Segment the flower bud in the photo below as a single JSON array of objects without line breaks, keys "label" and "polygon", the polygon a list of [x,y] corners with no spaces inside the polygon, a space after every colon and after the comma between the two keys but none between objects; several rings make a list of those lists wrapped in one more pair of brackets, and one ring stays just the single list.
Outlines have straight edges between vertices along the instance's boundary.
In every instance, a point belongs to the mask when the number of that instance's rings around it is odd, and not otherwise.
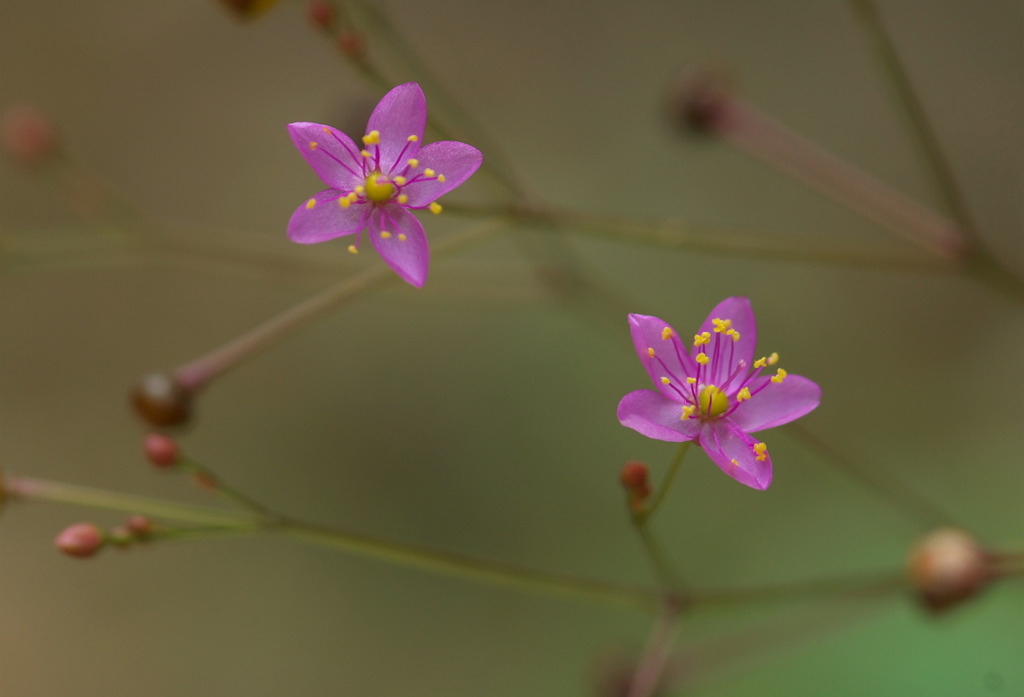
[{"label": "flower bud", "polygon": [[147,423],[156,427],[164,427],[184,424],[191,417],[191,393],[170,375],[159,373],[145,375],[134,388],[131,394],[132,402],[138,415]]},{"label": "flower bud", "polygon": [[933,612],[942,612],[973,597],[983,589],[993,577],[991,556],[979,545],[975,539],[963,531],[952,528],[944,528],[931,532],[912,550],[908,563],[908,574],[922,602]]},{"label": "flower bud", "polygon": [[26,165],[39,164],[53,154],[58,148],[59,140],[52,122],[45,114],[31,106],[23,105],[16,105],[7,110],[0,125],[0,140],[4,149],[17,161]]},{"label": "flower bud", "polygon": [[91,523],[78,523],[68,527],[57,536],[55,543],[58,549],[70,556],[85,558],[91,557],[99,551],[106,543],[106,536],[100,528]]},{"label": "flower bud", "polygon": [[152,534],[153,530],[153,523],[149,517],[142,515],[132,515],[126,521],[125,526],[134,538],[140,540],[144,540]]},{"label": "flower bud", "polygon": [[721,69],[709,68],[688,76],[675,89],[670,97],[668,106],[672,120],[681,126],[698,133],[713,134],[729,124],[730,117],[730,101],[733,89],[733,80],[727,72]]},{"label": "flower bud", "polygon": [[340,48],[343,53],[349,57],[358,60],[364,57],[366,48],[366,44],[362,34],[354,30],[345,30],[339,35],[338,42]]},{"label": "flower bud", "polygon": [[310,19],[314,25],[323,28],[328,28],[333,21],[333,12],[331,6],[324,0],[311,0],[308,6],[308,11]]},{"label": "flower bud", "polygon": [[166,469],[172,468],[178,464],[180,457],[180,451],[175,440],[162,433],[148,433],[143,440],[144,452],[148,460],[157,468]]},{"label": "flower bud", "polygon": [[620,473],[620,481],[623,487],[628,491],[635,491],[649,488],[649,471],[648,467],[645,463],[637,461],[629,461],[623,467]]}]

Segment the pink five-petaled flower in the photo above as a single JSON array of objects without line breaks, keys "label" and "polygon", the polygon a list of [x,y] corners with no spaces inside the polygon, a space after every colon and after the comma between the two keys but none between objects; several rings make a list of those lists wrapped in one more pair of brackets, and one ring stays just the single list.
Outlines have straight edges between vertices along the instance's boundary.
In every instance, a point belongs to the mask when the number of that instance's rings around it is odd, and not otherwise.
[{"label": "pink five-petaled flower", "polygon": [[424,283],[428,272],[429,250],[423,227],[409,209],[429,209],[436,214],[442,210],[436,199],[460,185],[476,171],[482,162],[482,154],[476,148],[460,142],[442,141],[420,147],[426,120],[425,96],[417,83],[408,83],[395,87],[382,98],[371,115],[360,148],[344,133],[325,125],[305,122],[293,123],[288,126],[293,142],[322,181],[330,187],[309,199],[296,210],[288,224],[288,235],[295,243],[312,244],[355,233],[358,237],[348,251],[357,252],[363,230],[368,230],[371,242],[381,256],[403,280],[420,288]]},{"label": "pink five-petaled flower", "polygon": [[629,321],[635,349],[659,391],[640,390],[627,394],[618,405],[619,422],[651,438],[673,442],[696,441],[726,474],[752,488],[764,490],[772,483],[772,463],[766,445],[749,434],[787,423],[813,410],[820,402],[821,388],[813,381],[778,368],[773,375],[762,375],[762,371],[778,362],[778,354],[754,360],[756,328],[754,315],[748,298],[727,298],[714,309],[694,337],[692,348],[688,353],[677,333],[663,321],[653,316],[630,314]]}]

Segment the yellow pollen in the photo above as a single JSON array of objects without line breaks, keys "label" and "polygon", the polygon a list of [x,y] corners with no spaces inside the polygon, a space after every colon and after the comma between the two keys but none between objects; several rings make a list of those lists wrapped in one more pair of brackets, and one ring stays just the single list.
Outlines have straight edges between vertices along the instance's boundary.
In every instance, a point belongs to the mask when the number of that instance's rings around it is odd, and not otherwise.
[{"label": "yellow pollen", "polygon": [[424,175],[428,177],[434,177],[436,172],[432,169],[428,168],[424,170]]},{"label": "yellow pollen", "polygon": [[382,231],[381,234],[382,239],[388,239],[391,237],[391,233],[387,231]]},{"label": "yellow pollen", "polygon": [[670,327],[666,326],[662,331],[661,335],[663,340],[667,340],[673,336],[673,331]]},{"label": "yellow pollen", "polygon": [[358,254],[358,248],[354,245],[349,245],[348,247],[348,251],[352,254]]},{"label": "yellow pollen", "polygon": [[692,385],[697,383],[697,379],[694,377],[687,377],[686,380],[688,384]]},{"label": "yellow pollen", "polygon": [[728,319],[724,319],[714,318],[712,321],[714,325],[714,332],[719,333],[724,332],[731,328],[732,322]]},{"label": "yellow pollen", "polygon": [[739,340],[740,336],[739,332],[734,329],[729,329],[726,333],[727,336],[731,336],[734,342]]},{"label": "yellow pollen", "polygon": [[362,140],[366,145],[377,144],[380,142],[380,134],[378,130],[372,130],[371,132],[363,136]]},{"label": "yellow pollen", "polygon": [[408,201],[408,196],[405,194],[400,194],[397,198],[397,202],[401,204],[406,204]]},{"label": "yellow pollen", "polygon": [[727,411],[729,407],[729,400],[726,394],[714,385],[707,385],[700,393],[698,397],[698,404],[700,408],[700,412],[702,416],[713,418],[719,416]]},{"label": "yellow pollen", "polygon": [[393,178],[394,183],[400,185],[404,185],[407,181],[406,177],[401,176],[397,176]]},{"label": "yellow pollen", "polygon": [[649,347],[648,349],[648,353],[649,357],[654,357],[655,355],[655,351],[653,348]]},{"label": "yellow pollen", "polygon": [[374,173],[366,178],[366,197],[371,201],[377,203],[382,203],[388,201],[394,193],[395,186],[379,173]]},{"label": "yellow pollen", "polygon": [[764,356],[754,361],[753,368],[761,368],[765,367],[767,359]]},{"label": "yellow pollen", "polygon": [[429,210],[434,214],[440,214],[443,209],[441,205],[436,202],[432,202],[429,206]]},{"label": "yellow pollen", "polygon": [[670,381],[668,377],[662,377],[661,380],[662,383],[666,385],[670,385]]},{"label": "yellow pollen", "polygon": [[737,402],[740,403],[751,398],[751,394],[748,387],[743,387],[737,395]]},{"label": "yellow pollen", "polygon": [[322,129],[324,133],[330,134],[331,131],[330,131],[329,127],[325,126],[321,128]]},{"label": "yellow pollen", "polygon": [[399,235],[399,240],[401,241],[405,241],[407,240],[407,236],[405,234],[401,233]]},{"label": "yellow pollen", "polygon": [[779,357],[778,353],[774,352],[767,358],[767,365],[775,365],[779,361]]},{"label": "yellow pollen", "polygon": [[358,195],[364,194],[366,190],[364,186],[363,185],[359,185],[355,188],[354,192]]},{"label": "yellow pollen", "polygon": [[696,361],[701,365],[706,365],[709,361],[709,359],[705,353],[701,352],[696,357]]},{"label": "yellow pollen", "polygon": [[309,145],[310,149],[315,150],[318,145],[318,143],[313,141],[310,141]]},{"label": "yellow pollen", "polygon": [[710,332],[703,332],[705,333],[695,334],[694,337],[694,346],[698,346],[706,344],[710,341]]},{"label": "yellow pollen", "polygon": [[305,206],[307,210],[309,210],[313,209],[316,204],[316,200],[312,198],[307,201],[306,206]]},{"label": "yellow pollen", "polygon": [[730,461],[733,466],[738,466],[738,461],[734,458],[730,460]]},{"label": "yellow pollen", "polygon": [[787,376],[787,372],[783,369],[779,368],[776,375],[771,378],[771,382],[778,384],[783,382],[784,378]]},{"label": "yellow pollen", "polygon": [[339,198],[338,203],[343,208],[347,208],[351,205],[351,201],[347,196]]},{"label": "yellow pollen", "polygon": [[767,457],[767,447],[764,442],[760,442],[755,444],[753,449],[756,456],[756,461],[765,461]]},{"label": "yellow pollen", "polygon": [[367,159],[371,157],[371,153],[364,149],[361,152],[362,157]]},{"label": "yellow pollen", "polygon": [[410,142],[417,142],[420,138],[416,135],[411,135],[406,139]]},{"label": "yellow pollen", "polygon": [[443,174],[439,174],[438,176],[437,174],[437,180],[442,183],[445,182],[445,177]]},{"label": "yellow pollen", "polygon": [[690,419],[697,408],[693,405],[685,405],[683,408],[683,412],[681,420],[685,420]]},{"label": "yellow pollen", "polygon": [[419,162],[417,159],[413,158],[408,160],[408,166],[415,169],[419,166]]}]

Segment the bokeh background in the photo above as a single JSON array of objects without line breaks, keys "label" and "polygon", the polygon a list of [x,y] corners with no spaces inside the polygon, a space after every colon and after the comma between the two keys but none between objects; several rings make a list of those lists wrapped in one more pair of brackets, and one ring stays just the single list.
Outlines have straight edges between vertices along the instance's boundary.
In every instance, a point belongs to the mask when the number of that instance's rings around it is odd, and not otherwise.
[{"label": "bokeh background", "polygon": [[[824,386],[823,406],[801,423],[836,450],[924,495],[989,544],[1021,547],[1024,482],[1021,448],[1024,325],[1021,308],[974,282],[947,276],[670,252],[570,233],[564,238],[608,294],[595,303],[563,303],[538,281],[521,240],[543,247],[544,235],[512,228],[458,258],[434,262],[426,289],[394,288],[347,306],[233,371],[207,390],[183,445],[257,499],[297,516],[394,539],[551,571],[632,584],[652,583],[625,512],[616,472],[627,458],[647,460],[659,477],[675,449],[618,426],[614,407],[625,392],[647,386],[626,329],[625,311],[660,315],[686,334],[726,295],[749,295],[759,316],[759,346]],[[69,156],[120,191],[145,217],[112,202],[93,178],[0,160],[0,466],[4,471],[199,503],[210,501],[183,478],[153,472],[140,454],[140,427],[125,404],[136,377],[192,359],[336,280],[381,262],[371,251],[352,258],[341,243],[299,249],[283,235],[288,215],[320,184],[293,148],[283,126],[299,119],[332,123],[356,135],[380,93],[365,86],[293,1],[244,24],[216,2],[5,2],[0,7],[0,109],[28,102],[53,118]],[[603,674],[641,648],[651,622],[641,613],[510,593],[268,538],[167,544],[106,553],[86,563],[60,556],[50,541],[67,524],[86,519],[113,526],[122,516],[58,505],[11,504],[0,518],[0,696],[57,695],[592,695]],[[665,115],[666,96],[680,76],[703,64],[729,67],[749,100],[805,135],[925,202],[938,205],[857,23],[843,3],[814,0],[620,3],[524,0],[509,4],[449,0],[382,4],[411,43],[549,201],[594,213],[717,224],[905,250],[885,233],[724,145],[679,134]],[[682,625],[679,644],[692,695],[1024,695],[1024,587],[1009,582],[944,618],[929,617],[903,595],[872,603],[846,600],[701,613]],[[689,579],[700,587],[737,587],[897,569],[924,528],[911,514],[857,485],[781,429],[768,435],[777,475],[765,494],[740,487],[693,451],[655,527]],[[885,1],[882,9],[987,240],[1017,271],[1023,270],[1024,15],[1019,2]],[[451,213],[425,221],[435,242],[473,223]],[[486,201],[494,193],[481,177],[451,200]],[[394,65],[371,36],[370,56]],[[396,69],[394,84],[417,77]]]}]

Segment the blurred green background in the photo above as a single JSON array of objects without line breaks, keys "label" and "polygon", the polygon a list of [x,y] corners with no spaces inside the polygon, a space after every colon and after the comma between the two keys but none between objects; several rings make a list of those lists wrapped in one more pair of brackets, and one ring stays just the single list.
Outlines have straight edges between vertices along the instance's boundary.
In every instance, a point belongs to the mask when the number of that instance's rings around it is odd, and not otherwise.
[{"label": "blurred green background", "polygon": [[[562,305],[537,281],[511,229],[456,259],[434,261],[426,289],[394,288],[342,309],[227,375],[202,397],[195,426],[181,437],[186,449],[255,498],[296,516],[399,540],[569,574],[648,586],[648,567],[628,522],[616,476],[625,459],[645,459],[660,477],[675,449],[618,426],[614,408],[623,394],[649,385],[628,338],[625,311],[659,315],[686,335],[726,295],[749,295],[758,314],[760,351],[779,350],[786,368],[822,384],[824,404],[801,423],[842,453],[927,497],[988,543],[1021,547],[1024,486],[1021,447],[1024,325],[1021,309],[976,283],[954,277],[709,256],[565,236],[615,300],[575,308]],[[298,248],[283,235],[288,216],[320,183],[294,150],[283,126],[301,120],[331,123],[357,135],[377,99],[308,21],[303,3],[285,3],[244,24],[215,2],[5,2],[0,7],[0,109],[28,102],[52,117],[69,154],[114,184],[155,222],[138,225],[100,203],[104,224],[88,212],[98,196],[86,178],[68,197],[59,174],[0,160],[0,466],[4,471],[202,503],[210,498],[177,476],[154,473],[139,454],[140,428],[126,407],[126,392],[140,374],[191,360],[333,281],[381,262],[371,250],[352,258],[340,243]],[[0,519],[0,696],[54,695],[591,695],[604,672],[643,646],[651,620],[640,613],[515,594],[266,538],[159,544],[75,562],[54,552],[51,538],[72,521],[118,524],[122,516],[55,505],[11,504]],[[730,67],[750,101],[803,134],[912,195],[938,206],[857,24],[842,2],[570,2],[563,0],[405,2],[385,5],[408,39],[549,200],[587,212],[725,225],[903,249],[887,234],[728,147],[674,131],[663,110],[669,88],[688,70],[709,62]],[[1009,582],[947,617],[931,618],[902,596],[880,603],[843,601],[699,614],[679,634],[692,695],[1024,695],[1024,588]],[[912,516],[847,479],[782,429],[766,434],[777,470],[770,491],[754,492],[723,476],[701,452],[692,452],[655,528],[694,586],[735,587],[900,568],[912,542],[926,531]],[[891,1],[882,8],[987,241],[1021,271],[1024,12],[1015,0],[978,3]],[[451,214],[424,220],[434,243],[472,223]],[[481,177],[450,200],[489,200]],[[370,56],[391,63],[371,37]],[[137,248],[136,237],[165,241]]]}]

